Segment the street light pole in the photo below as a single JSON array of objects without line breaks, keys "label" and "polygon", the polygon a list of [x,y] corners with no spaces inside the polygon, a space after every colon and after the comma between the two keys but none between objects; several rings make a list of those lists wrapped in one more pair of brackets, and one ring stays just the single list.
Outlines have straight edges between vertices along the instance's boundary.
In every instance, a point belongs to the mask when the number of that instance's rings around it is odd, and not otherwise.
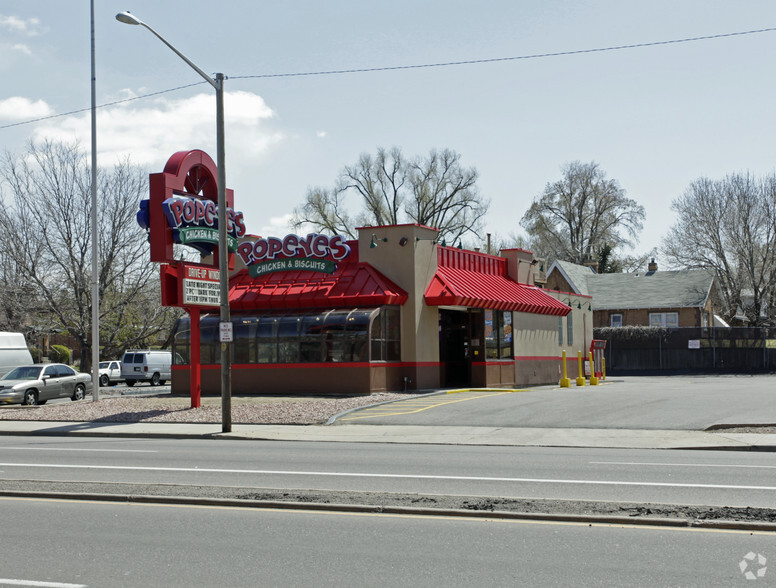
[{"label": "street light pole", "polygon": [[[128,12],[123,12],[116,15],[116,19],[122,23],[142,26],[152,33],[210,84],[216,90],[216,131],[218,180],[217,208],[218,218],[218,255],[220,298],[220,323],[227,323],[231,321],[229,308],[227,223],[225,165],[225,151],[223,85],[226,78],[222,73],[216,73],[213,79],[197,66],[146,23]],[[230,342],[221,342],[221,388],[222,410],[222,432],[231,432],[232,427],[231,410],[231,381]]]},{"label": "street light pole", "polygon": [[92,327],[91,331],[92,345],[92,367],[93,401],[97,402],[99,398],[99,352],[100,348],[99,313],[100,302],[99,297],[99,240],[97,205],[97,165],[96,122],[96,76],[95,53],[94,0],[91,0],[91,115],[91,221],[92,225],[91,238],[92,253],[91,302],[92,307],[91,317]]}]

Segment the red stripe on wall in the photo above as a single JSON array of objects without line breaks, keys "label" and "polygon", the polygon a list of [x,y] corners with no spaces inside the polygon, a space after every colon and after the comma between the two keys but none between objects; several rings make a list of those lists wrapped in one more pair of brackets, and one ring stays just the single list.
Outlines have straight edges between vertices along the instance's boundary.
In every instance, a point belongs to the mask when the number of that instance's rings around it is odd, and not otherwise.
[{"label": "red stripe on wall", "polygon": [[[286,369],[290,368],[297,369],[323,368],[368,367],[393,366],[404,367],[438,367],[443,364],[436,362],[376,362],[372,363],[366,362],[326,362],[324,363],[294,363],[272,364],[232,364],[232,368],[241,369]],[[190,371],[190,364],[172,366],[172,371]],[[202,364],[200,369],[211,370],[221,369],[220,364]]]}]

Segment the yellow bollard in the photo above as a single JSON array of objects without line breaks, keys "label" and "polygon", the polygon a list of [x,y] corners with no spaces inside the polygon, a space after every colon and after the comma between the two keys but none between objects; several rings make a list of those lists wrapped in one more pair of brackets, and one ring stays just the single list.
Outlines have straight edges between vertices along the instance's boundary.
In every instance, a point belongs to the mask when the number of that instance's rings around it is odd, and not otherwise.
[{"label": "yellow bollard", "polygon": [[564,349],[562,352],[562,378],[560,381],[560,387],[570,387],[570,380],[567,376],[567,363],[566,352]]},{"label": "yellow bollard", "polygon": [[584,373],[582,357],[582,352],[578,350],[578,376],[576,379],[576,386],[586,386],[586,380],[584,376]]},{"label": "yellow bollard", "polygon": [[606,364],[605,357],[602,357],[602,380],[606,381]]},{"label": "yellow bollard", "polygon": [[593,353],[589,352],[588,356],[589,360],[591,373],[590,378],[590,384],[591,386],[599,384],[599,379],[595,375],[595,367],[593,359]]}]

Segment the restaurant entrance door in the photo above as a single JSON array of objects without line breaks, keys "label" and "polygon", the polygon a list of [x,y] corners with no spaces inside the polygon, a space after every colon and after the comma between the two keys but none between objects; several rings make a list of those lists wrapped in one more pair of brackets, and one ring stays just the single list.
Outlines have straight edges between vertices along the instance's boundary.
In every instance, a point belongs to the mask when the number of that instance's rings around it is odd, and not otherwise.
[{"label": "restaurant entrance door", "polygon": [[442,364],[442,375],[441,380],[444,387],[460,387],[469,386],[471,382],[471,362],[469,346],[469,314],[465,311],[440,309],[439,317],[440,353],[440,360]]}]

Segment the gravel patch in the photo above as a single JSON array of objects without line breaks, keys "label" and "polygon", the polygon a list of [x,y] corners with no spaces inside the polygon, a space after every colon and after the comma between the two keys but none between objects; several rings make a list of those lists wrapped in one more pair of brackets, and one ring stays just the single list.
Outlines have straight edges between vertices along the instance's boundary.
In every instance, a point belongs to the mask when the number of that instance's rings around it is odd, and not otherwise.
[{"label": "gravel patch", "polygon": [[[135,397],[105,397],[96,402],[88,398],[82,401],[29,407],[16,405],[0,407],[0,420],[17,420],[132,423],[137,422],[161,422],[213,424],[221,423],[221,397],[203,397],[199,408],[191,408],[190,397],[174,397],[167,394]],[[364,396],[335,397],[299,396],[232,397],[232,422],[236,424],[322,424],[334,415],[353,409],[391,401],[415,397],[420,394],[402,393],[378,393]]]}]

